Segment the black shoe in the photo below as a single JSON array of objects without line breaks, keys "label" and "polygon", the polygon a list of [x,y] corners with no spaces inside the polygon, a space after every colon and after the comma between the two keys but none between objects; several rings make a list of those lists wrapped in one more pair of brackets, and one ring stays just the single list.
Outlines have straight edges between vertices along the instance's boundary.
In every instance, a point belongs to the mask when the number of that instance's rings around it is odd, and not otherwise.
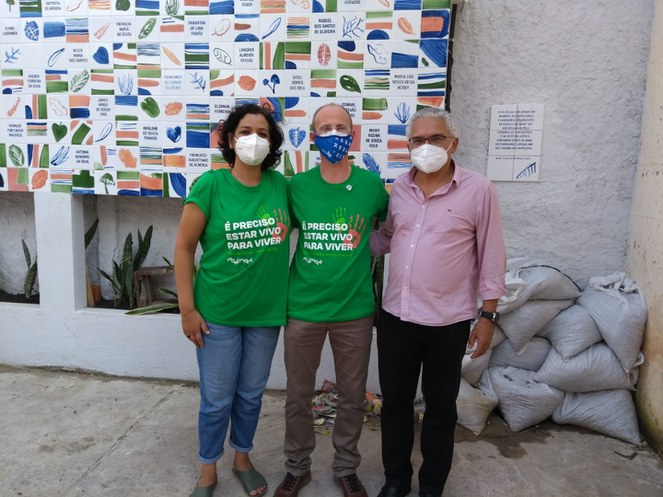
[{"label": "black shoe", "polygon": [[377,497],[404,497],[410,493],[410,489],[402,490],[395,486],[385,484],[382,488],[380,492]]}]

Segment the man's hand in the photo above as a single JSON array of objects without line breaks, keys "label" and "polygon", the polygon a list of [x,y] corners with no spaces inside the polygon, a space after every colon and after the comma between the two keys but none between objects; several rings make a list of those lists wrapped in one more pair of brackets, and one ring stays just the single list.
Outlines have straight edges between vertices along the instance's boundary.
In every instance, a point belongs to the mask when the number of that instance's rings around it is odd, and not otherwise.
[{"label": "man's hand", "polygon": [[470,349],[473,348],[476,342],[476,349],[471,356],[471,360],[477,358],[486,353],[492,341],[494,327],[494,323],[484,318],[480,318],[475,325],[471,332],[468,344]]}]

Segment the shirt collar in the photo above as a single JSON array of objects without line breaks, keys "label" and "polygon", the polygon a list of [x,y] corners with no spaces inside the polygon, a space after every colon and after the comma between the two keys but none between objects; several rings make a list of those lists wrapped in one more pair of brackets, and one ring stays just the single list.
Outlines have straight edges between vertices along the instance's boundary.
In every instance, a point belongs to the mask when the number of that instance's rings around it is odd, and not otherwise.
[{"label": "shirt collar", "polygon": [[[447,184],[440,188],[446,191],[454,185],[458,185],[461,181],[462,173],[462,169],[457,165],[452,158],[450,165],[454,168],[454,172],[451,181]],[[419,188],[414,181],[414,177],[417,170],[418,169],[413,165],[406,175],[406,184],[411,187],[415,188]]]}]

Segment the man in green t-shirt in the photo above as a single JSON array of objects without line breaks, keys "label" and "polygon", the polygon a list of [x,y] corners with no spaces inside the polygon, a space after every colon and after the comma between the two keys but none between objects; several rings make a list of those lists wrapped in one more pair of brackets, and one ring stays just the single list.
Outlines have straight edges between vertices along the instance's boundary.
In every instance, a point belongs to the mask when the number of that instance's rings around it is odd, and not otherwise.
[{"label": "man in green t-shirt", "polygon": [[373,329],[374,298],[372,284],[369,244],[369,236],[374,218],[385,220],[388,196],[379,175],[352,165],[348,156],[353,132],[351,116],[344,108],[334,103],[319,107],[313,117],[315,143],[321,154],[321,166],[292,178],[289,187],[289,200],[293,226],[299,227],[299,238],[290,273],[287,311],[288,319],[284,335],[287,382],[285,450],[287,474],[275,492],[273,497],[295,497],[310,480],[311,454],[315,446],[315,437],[311,408],[317,371],[324,342],[328,333],[334,360],[338,393],[337,411],[332,439],[335,450],[333,474],[345,497],[366,497],[366,492],[356,473],[361,458],[357,446],[363,425],[365,389]]}]

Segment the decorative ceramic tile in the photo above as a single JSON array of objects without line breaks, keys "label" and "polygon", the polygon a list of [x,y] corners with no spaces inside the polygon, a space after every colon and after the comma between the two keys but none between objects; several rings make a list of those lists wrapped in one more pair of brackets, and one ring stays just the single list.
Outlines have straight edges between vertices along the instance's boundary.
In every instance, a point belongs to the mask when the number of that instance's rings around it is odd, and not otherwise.
[{"label": "decorative ceramic tile", "polygon": [[388,96],[390,91],[390,84],[391,78],[389,69],[367,69],[364,71],[363,84],[363,94],[371,96]]},{"label": "decorative ceramic tile", "polygon": [[93,172],[94,180],[94,188],[95,194],[102,195],[117,195],[117,171],[112,171],[96,170]]},{"label": "decorative ceramic tile", "polygon": [[292,151],[296,150],[307,151],[309,148],[309,132],[308,127],[303,124],[295,124],[288,126],[286,126],[284,130],[285,140],[283,148]]},{"label": "decorative ceramic tile", "polygon": [[420,70],[418,75],[417,94],[418,97],[432,97],[443,98],[446,94],[446,71],[442,70]]},{"label": "decorative ceramic tile", "polygon": [[446,39],[421,39],[419,42],[420,49],[419,62],[419,68],[440,67],[446,67],[447,57],[448,43]]},{"label": "decorative ceramic tile", "polygon": [[314,69],[318,68],[321,69],[335,69],[337,66],[337,55],[336,42],[328,40],[323,41],[313,41],[311,44],[311,67]]},{"label": "decorative ceramic tile", "polygon": [[210,153],[208,149],[200,147],[200,149],[190,148],[186,150],[187,163],[186,170],[192,172],[199,172],[201,173],[209,169]]},{"label": "decorative ceramic tile", "polygon": [[323,13],[314,13],[311,17],[311,27],[310,40],[333,40],[336,36],[338,28],[338,23],[339,15],[336,13],[330,13],[327,12]]},{"label": "decorative ceramic tile", "polygon": [[215,16],[211,19],[210,30],[210,41],[215,42],[226,42],[234,40],[235,36],[234,20],[234,16],[230,15],[218,15],[220,16]]},{"label": "decorative ceramic tile", "polygon": [[538,181],[539,179],[541,156],[533,156],[529,157],[525,156],[515,156],[513,163],[513,181]]},{"label": "decorative ceramic tile", "polygon": [[363,152],[359,155],[361,160],[356,164],[368,170],[380,174],[383,178],[387,168],[387,152]]},{"label": "decorative ceramic tile", "polygon": [[364,67],[369,68],[389,68],[392,60],[392,48],[394,44],[390,40],[384,39],[370,39],[366,41],[365,50],[365,63]]},{"label": "decorative ceramic tile", "polygon": [[302,151],[284,150],[281,162],[277,169],[286,176],[290,176],[308,170],[308,152]]},{"label": "decorative ceramic tile", "polygon": [[351,41],[339,41],[337,44],[337,65],[338,69],[362,69],[364,66],[365,42],[360,40],[360,41],[349,40]]},{"label": "decorative ceramic tile", "polygon": [[9,187],[8,184],[7,173],[7,169],[5,168],[0,168],[0,191],[7,191]]},{"label": "decorative ceramic tile", "polygon": [[416,39],[420,38],[421,30],[421,11],[417,10],[401,10],[394,12],[393,23],[393,39],[400,40]]},{"label": "decorative ceramic tile", "polygon": [[[389,178],[409,166],[404,126],[418,107],[444,105],[450,14],[448,0],[106,0],[14,0],[0,3],[0,190],[42,190],[107,195],[184,196],[197,176],[208,168],[228,167],[218,149],[218,124],[235,105],[251,101],[265,107],[282,124],[286,138],[279,170],[290,176],[319,164],[319,155],[311,141],[310,123],[313,111],[327,102],[337,102],[349,110],[355,124],[355,138],[351,152],[353,163]],[[520,111],[530,111],[538,123],[530,122],[527,139],[531,148],[522,152],[522,161],[510,165],[510,180],[529,181],[538,178],[539,162],[531,167],[529,150],[541,147],[542,112],[531,106]]]},{"label": "decorative ceramic tile", "polygon": [[[141,122],[139,130],[139,145],[141,148],[141,159],[143,156],[143,148],[157,148],[159,151],[159,159],[161,156],[161,150],[163,141],[164,127],[160,121],[153,122]],[[154,155],[155,151],[150,151],[150,155]],[[150,163],[153,166],[157,166],[160,164]]]},{"label": "decorative ceramic tile", "polygon": [[530,182],[540,180],[543,116],[544,105],[540,104],[519,104],[515,105],[492,105],[487,176],[491,179],[497,181],[521,181]]},{"label": "decorative ceramic tile", "polygon": [[117,171],[117,179],[116,183],[117,187],[117,195],[124,196],[140,196],[140,173],[136,171],[119,170],[121,171]]},{"label": "decorative ceramic tile", "polygon": [[209,18],[206,16],[188,16],[185,18],[184,29],[184,38],[187,43],[201,43],[207,41],[209,37]]},{"label": "decorative ceramic tile", "polygon": [[387,145],[388,140],[387,125],[375,124],[368,124],[364,123],[362,126],[361,145],[361,150],[374,154],[385,150]]},{"label": "decorative ceramic tile", "polygon": [[163,197],[182,198],[186,195],[186,177],[184,173],[171,172],[171,173],[164,172],[162,184],[162,189]]}]

